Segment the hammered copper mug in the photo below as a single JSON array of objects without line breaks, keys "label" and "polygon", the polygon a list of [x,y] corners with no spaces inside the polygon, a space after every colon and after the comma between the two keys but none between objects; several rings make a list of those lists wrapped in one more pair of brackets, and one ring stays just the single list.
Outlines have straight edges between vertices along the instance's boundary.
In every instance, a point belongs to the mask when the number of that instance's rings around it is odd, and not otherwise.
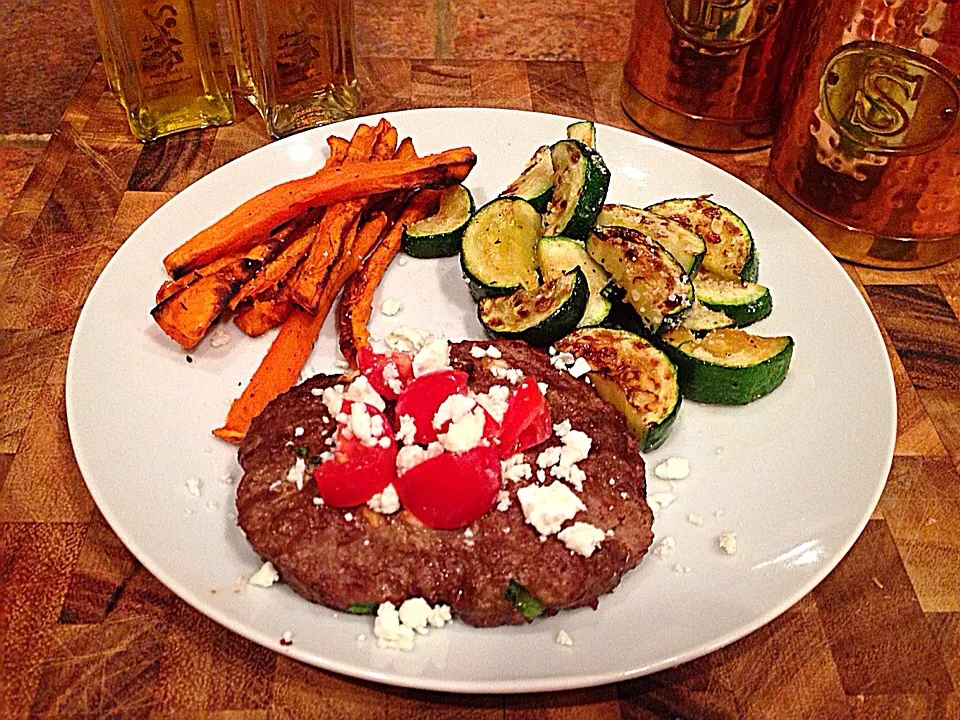
[{"label": "hammered copper mug", "polygon": [[803,0],[637,0],[620,98],[625,112],[641,127],[662,138],[681,145],[714,150],[745,150],[769,145],[777,117],[777,90],[780,70],[793,27],[793,8]]},{"label": "hammered copper mug", "polygon": [[960,2],[951,0],[808,0],[798,23],[803,32],[795,38],[784,78],[784,108],[772,149],[771,171],[780,187],[774,189],[776,199],[806,225],[838,257],[875,267],[910,268],[930,266],[960,256],[960,133],[957,126],[960,97]]}]

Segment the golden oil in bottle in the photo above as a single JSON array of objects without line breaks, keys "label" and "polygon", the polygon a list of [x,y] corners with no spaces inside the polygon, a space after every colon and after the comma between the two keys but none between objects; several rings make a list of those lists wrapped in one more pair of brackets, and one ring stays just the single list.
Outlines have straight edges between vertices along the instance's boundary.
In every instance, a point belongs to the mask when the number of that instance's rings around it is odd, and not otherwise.
[{"label": "golden oil in bottle", "polygon": [[227,0],[228,19],[231,38],[231,53],[236,74],[237,86],[241,95],[258,108],[259,102],[252,76],[250,56],[252,45],[241,15],[240,0]]},{"label": "golden oil in bottle", "polygon": [[129,124],[134,135],[144,141],[181,131],[232,122],[234,110],[227,70],[221,47],[215,0],[92,0],[95,15],[103,18],[105,26],[106,50],[113,54],[120,97],[127,110]]},{"label": "golden oil in bottle", "polygon": [[354,58],[354,20],[352,0],[240,0],[241,16],[250,48],[248,55],[261,111],[272,136],[281,137],[303,129],[336,121],[356,115],[361,107]]},{"label": "golden oil in bottle", "polygon": [[124,100],[120,88],[119,74],[116,63],[116,51],[112,44],[106,19],[103,13],[104,9],[102,4],[95,2],[92,5],[94,20],[94,28],[106,74],[109,89],[123,105]]}]

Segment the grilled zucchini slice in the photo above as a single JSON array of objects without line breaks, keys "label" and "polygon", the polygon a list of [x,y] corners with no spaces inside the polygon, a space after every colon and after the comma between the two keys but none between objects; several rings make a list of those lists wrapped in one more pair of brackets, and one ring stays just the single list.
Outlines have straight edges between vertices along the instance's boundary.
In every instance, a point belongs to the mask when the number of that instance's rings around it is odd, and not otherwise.
[{"label": "grilled zucchini slice", "polygon": [[734,321],[737,327],[745,327],[766,318],[772,311],[772,297],[768,288],[756,283],[728,280],[703,272],[694,278],[695,289],[699,301],[706,307],[723,313]]},{"label": "grilled zucchini slice", "polygon": [[734,321],[722,312],[713,310],[700,303],[699,296],[682,320],[682,326],[688,329],[695,335],[699,336],[713,330],[735,326]]},{"label": "grilled zucchini slice", "polygon": [[625,227],[596,227],[587,239],[586,248],[591,257],[599,263],[625,291],[624,299],[634,310],[649,333],[656,334],[679,323],[683,316],[693,304],[695,297],[694,286],[689,276],[675,258],[660,245],[641,232]]},{"label": "grilled zucchini slice", "polygon": [[536,247],[542,231],[541,216],[530,203],[520,198],[505,197],[493,200],[475,213],[465,229],[461,244],[461,265],[473,295],[477,298],[481,297],[512,294],[523,288],[534,291],[539,285],[539,276],[537,272]]},{"label": "grilled zucchini slice", "polygon": [[722,278],[747,282],[756,282],[759,269],[759,259],[751,233],[742,219],[730,210],[709,200],[707,195],[700,197],[669,200],[650,206],[648,210],[673,220],[702,237],[706,244],[706,252],[702,264],[702,268]]},{"label": "grilled zucchini slice", "polygon": [[537,248],[537,256],[540,272],[546,281],[578,267],[584,272],[589,286],[589,296],[586,309],[578,326],[583,327],[601,324],[611,312],[611,302],[601,293],[610,281],[610,275],[596,262],[587,253],[583,243],[565,237],[545,237],[540,239]]},{"label": "grilled zucchini slice", "polygon": [[597,393],[625,415],[628,429],[637,439],[643,451],[653,451],[666,440],[678,414],[682,401],[676,368],[666,355],[641,337],[627,331],[604,328],[585,328],[574,332],[556,344],[557,350],[584,358],[593,370],[588,374]]},{"label": "grilled zucchini slice", "polygon": [[542,146],[535,153],[518,178],[505,189],[501,196],[510,196],[517,197],[527,200],[538,212],[543,213],[546,209],[552,194],[554,183],[554,169],[549,146]]},{"label": "grilled zucchini slice", "polygon": [[562,235],[576,239],[583,239],[593,227],[604,202],[610,180],[610,173],[599,154],[577,140],[562,140],[551,147],[551,155],[554,171],[554,189],[544,217],[545,235],[550,236]]},{"label": "grilled zucchini slice", "polygon": [[596,133],[595,124],[591,121],[580,121],[567,126],[567,138],[579,141],[591,149],[596,149]]},{"label": "grilled zucchini slice", "polygon": [[697,340],[685,327],[664,333],[663,339],[669,345],[665,348],[679,371],[681,389],[687,398],[697,402],[725,405],[740,405],[749,403],[772,392],[784,381],[792,358],[794,342],[790,336],[772,337],[759,337],[738,329],[718,329]]},{"label": "grilled zucchini slice", "polygon": [[589,296],[588,282],[583,271],[577,267],[570,271],[546,282],[537,289],[530,291],[522,289],[509,296],[489,297],[480,300],[478,314],[481,323],[491,336],[512,339],[521,339],[532,345],[543,347],[550,345],[576,328],[583,316]]},{"label": "grilled zucchini slice", "polygon": [[447,257],[459,254],[463,233],[474,211],[474,202],[471,194],[467,188],[458,184],[441,191],[438,212],[432,216],[414,223],[404,230],[402,241],[402,250],[411,257],[424,258]]},{"label": "grilled zucchini slice", "polygon": [[672,254],[691,277],[696,274],[706,253],[706,244],[700,236],[672,220],[643,209],[625,205],[604,205],[597,219],[597,225],[606,226],[621,226],[635,229],[647,235],[660,244]]}]

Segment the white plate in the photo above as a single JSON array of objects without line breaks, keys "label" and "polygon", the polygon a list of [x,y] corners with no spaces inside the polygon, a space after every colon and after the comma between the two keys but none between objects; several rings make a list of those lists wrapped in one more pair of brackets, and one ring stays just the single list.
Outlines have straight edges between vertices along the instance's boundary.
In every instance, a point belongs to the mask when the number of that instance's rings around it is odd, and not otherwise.
[{"label": "white plate", "polygon": [[[264,354],[272,338],[249,339],[227,324],[232,343],[214,349],[207,339],[185,361],[185,354],[154,325],[148,312],[164,275],[160,261],[167,252],[244,200],[276,183],[311,173],[325,157],[327,134],[350,135],[358,120],[293,136],[246,155],[193,184],[150,217],[118,251],[97,282],[78,321],[67,372],[67,417],[77,460],[92,495],[109,524],[144,566],[184,600],[224,626],[260,644],[322,668],[384,683],[457,692],[546,691],[619,681],[679,664],[732,642],[784,612],[828,574],[858,537],[878,499],[891,464],[895,435],[895,389],[884,344],[867,306],[840,266],[806,230],[779,207],[739,180],[680,150],[610,127],[598,127],[597,145],[613,174],[608,200],[636,205],[707,193],[742,216],[755,235],[761,258],[760,280],[772,289],[775,311],[755,332],[793,335],[797,346],[788,378],[777,392],[744,408],[724,408],[685,403],[673,433],[662,449],[646,458],[650,469],[668,455],[690,458],[692,475],[676,485],[676,502],[655,519],[657,542],[671,534],[677,547],[670,557],[648,556],[596,610],[576,610],[526,626],[480,630],[457,623],[419,638],[412,654],[376,649],[371,618],[343,615],[305,601],[285,586],[234,588],[260,564],[233,520],[234,486],[219,481],[223,473],[239,474],[234,448],[210,436]],[[563,137],[569,118],[505,110],[431,109],[385,115],[425,153],[469,144],[480,159],[468,182],[478,205],[492,198],[516,176],[536,147]],[[456,260],[394,262],[376,296],[401,298],[404,308],[394,319],[375,313],[371,331],[380,337],[399,324],[422,327],[452,339],[483,337]],[[335,331],[328,320],[309,364],[316,371],[335,371]],[[725,529],[737,532],[737,553],[729,557],[718,548],[717,536]],[[187,478],[202,480],[201,498],[187,492]],[[554,643],[561,628],[574,639],[572,648]],[[293,632],[293,645],[279,645],[285,629]],[[701,527],[687,521],[691,512],[705,519]],[[667,489],[654,478],[649,490]]]}]

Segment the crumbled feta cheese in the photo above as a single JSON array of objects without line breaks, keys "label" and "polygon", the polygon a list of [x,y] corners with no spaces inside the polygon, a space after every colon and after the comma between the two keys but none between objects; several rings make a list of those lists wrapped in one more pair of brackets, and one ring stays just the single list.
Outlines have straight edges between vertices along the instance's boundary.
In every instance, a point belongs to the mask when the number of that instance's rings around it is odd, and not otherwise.
[{"label": "crumbled feta cheese", "polygon": [[422,598],[418,597],[405,600],[400,606],[398,611],[400,622],[405,626],[421,634],[426,634],[429,620],[432,610],[428,602]]},{"label": "crumbled feta cheese", "polygon": [[378,443],[379,447],[383,449],[388,449],[391,445],[391,440],[389,437],[386,436],[379,438]]},{"label": "crumbled feta cheese", "polygon": [[537,480],[541,483],[545,482],[546,478],[546,475],[545,470],[541,469],[537,469],[536,474]]},{"label": "crumbled feta cheese", "polygon": [[532,477],[532,467],[524,461],[524,455],[520,452],[501,461],[501,469],[503,479],[515,482]]},{"label": "crumbled feta cheese", "polygon": [[537,459],[537,466],[540,468],[545,469],[555,465],[560,461],[562,450],[562,446],[555,446],[553,447],[549,447],[540,452]]},{"label": "crumbled feta cheese", "polygon": [[379,493],[374,494],[367,503],[370,508],[376,512],[387,515],[395,513],[400,509],[400,504],[397,492],[393,484],[389,484]]},{"label": "crumbled feta cheese", "polygon": [[303,427],[296,427],[294,430],[294,436],[297,437],[301,437],[304,433],[305,432]]},{"label": "crumbled feta cheese", "polygon": [[688,458],[672,457],[663,461],[656,466],[654,473],[659,479],[670,481],[677,481],[682,480],[688,477],[690,470],[690,464]]},{"label": "crumbled feta cheese", "polygon": [[270,561],[266,561],[248,580],[248,584],[259,587],[268,588],[279,580],[279,573]]},{"label": "crumbled feta cheese", "polygon": [[415,634],[427,634],[430,628],[440,628],[453,620],[449,606],[440,604],[432,607],[424,598],[409,598],[400,605],[399,609],[389,602],[382,603],[378,608],[377,615],[374,626],[374,633],[377,638],[378,647],[385,649],[396,649],[409,651],[414,648]]},{"label": "crumbled feta cheese", "polygon": [[321,497],[317,496],[316,495],[313,499],[313,504],[317,506],[321,506],[324,505],[324,501]]},{"label": "crumbled feta cheese", "polygon": [[374,633],[377,639],[377,646],[382,649],[397,649],[405,651],[413,650],[415,641],[414,630],[401,624],[399,613],[396,607],[390,601],[379,604],[374,626]]},{"label": "crumbled feta cheese", "polygon": [[413,360],[413,371],[414,377],[419,377],[428,373],[449,368],[449,343],[444,339],[439,339],[431,342],[418,351]]},{"label": "crumbled feta cheese", "polygon": [[391,390],[393,392],[398,395],[403,391],[403,384],[400,379],[399,370],[394,362],[388,362],[383,368],[381,374],[384,381]]},{"label": "crumbled feta cheese", "polygon": [[200,497],[202,484],[198,478],[190,477],[185,482],[188,493],[192,496],[196,497]]},{"label": "crumbled feta cheese", "polygon": [[505,366],[504,364],[491,364],[489,367],[490,372],[496,379],[507,380],[510,384],[515,385],[522,381],[524,375],[522,371],[518,369]]},{"label": "crumbled feta cheese", "polygon": [[286,646],[292,645],[293,641],[293,633],[289,630],[285,630],[282,634],[280,641],[280,644]]},{"label": "crumbled feta cheese", "polygon": [[316,396],[322,396],[324,392],[325,388],[324,389],[318,388],[312,388],[310,391],[311,395]]},{"label": "crumbled feta cheese", "polygon": [[563,483],[555,482],[548,486],[529,485],[517,490],[517,497],[527,522],[543,535],[551,535],[559,532],[564,521],[573,519],[577,512],[586,509],[582,501]]},{"label": "crumbled feta cheese", "polygon": [[486,350],[478,346],[473,346],[470,350],[470,356],[476,359],[481,359],[486,357]]},{"label": "crumbled feta cheese", "polygon": [[488,412],[495,421],[501,423],[505,415],[509,402],[510,390],[507,386],[501,385],[492,385],[486,393],[474,395],[475,401]]},{"label": "crumbled feta cheese", "polygon": [[557,369],[563,371],[575,363],[576,358],[570,352],[561,352],[553,355],[550,360],[550,364]]},{"label": "crumbled feta cheese", "polygon": [[578,491],[582,490],[582,484],[586,477],[585,473],[575,464],[588,457],[592,444],[592,439],[581,431],[570,429],[570,422],[566,420],[554,426],[555,431],[561,439],[563,446],[547,448],[538,455],[537,466],[543,469],[550,468],[549,475],[564,480],[574,486]]},{"label": "crumbled feta cheese", "polygon": [[399,428],[395,435],[398,442],[403,445],[411,445],[415,442],[415,438],[417,430],[414,418],[408,415],[401,415],[399,419]]},{"label": "crumbled feta cheese", "polygon": [[537,382],[538,387],[540,391],[544,396],[547,394],[549,387],[547,383],[543,382]]},{"label": "crumbled feta cheese", "polygon": [[438,440],[445,450],[452,452],[465,452],[478,446],[483,438],[483,431],[486,419],[485,414],[481,408],[476,408],[473,412],[466,414],[457,421],[451,423],[446,433],[438,434]]},{"label": "crumbled feta cheese", "polygon": [[737,551],[737,540],[736,535],[733,531],[725,530],[720,533],[718,538],[718,542],[721,549],[728,555],[734,555]]},{"label": "crumbled feta cheese", "polygon": [[425,449],[417,445],[411,445],[401,448],[398,452],[396,462],[398,475],[402,475],[415,466],[444,452],[444,447],[438,442],[433,442]]},{"label": "crumbled feta cheese", "polygon": [[286,481],[295,483],[298,490],[302,490],[303,486],[306,467],[305,459],[298,457],[293,466],[290,467],[286,476]]},{"label": "crumbled feta cheese", "polygon": [[344,520],[348,522],[352,522],[354,518],[353,514],[350,512],[346,512],[344,515]]},{"label": "crumbled feta cheese", "polygon": [[600,546],[606,536],[604,531],[591,524],[583,522],[576,522],[560,531],[558,537],[567,548],[585,557],[590,557]]},{"label": "crumbled feta cheese", "polygon": [[687,518],[688,522],[694,525],[698,526],[702,526],[704,523],[704,518],[699,515],[694,513],[690,513]]},{"label": "crumbled feta cheese", "polygon": [[319,394],[325,407],[326,407],[331,416],[337,416],[341,411],[344,398],[344,385],[334,385],[318,391],[316,388],[310,391],[315,395]]},{"label": "crumbled feta cheese", "polygon": [[660,492],[648,495],[647,500],[652,510],[655,512],[666,508],[673,503],[675,499],[675,494],[668,492]]},{"label": "crumbled feta cheese", "polygon": [[405,267],[408,263],[408,258],[404,256],[402,256],[398,258],[398,266],[403,267]]},{"label": "crumbled feta cheese", "polygon": [[433,338],[432,334],[427,331],[420,329],[401,326],[396,328],[385,337],[384,341],[388,348],[395,351],[409,353],[416,353],[424,347]]},{"label": "crumbled feta cheese", "polygon": [[220,482],[225,483],[223,484],[229,485],[233,484],[235,478],[232,473],[226,472],[221,474],[219,478]]},{"label": "crumbled feta cheese", "polygon": [[568,371],[573,377],[579,379],[593,370],[589,363],[584,358],[580,357],[575,359],[575,361]]},{"label": "crumbled feta cheese", "polygon": [[428,624],[434,628],[442,628],[446,624],[452,622],[452,617],[449,605],[439,604],[432,608],[428,620]]},{"label": "crumbled feta cheese", "polygon": [[381,312],[383,315],[392,317],[398,314],[402,309],[402,302],[394,298],[386,298],[381,305]]},{"label": "crumbled feta cheese", "polygon": [[[386,407],[385,401],[373,387],[365,376],[360,375],[349,386],[343,396],[345,400],[368,404],[383,412]],[[331,413],[336,414],[332,410]]]},{"label": "crumbled feta cheese", "polygon": [[511,505],[511,500],[509,491],[505,490],[502,490],[498,492],[496,509],[501,512],[505,512]]},{"label": "crumbled feta cheese", "polygon": [[458,422],[475,408],[477,404],[476,400],[465,395],[454,394],[449,396],[441,403],[434,416],[432,422],[433,428],[439,430],[448,422],[454,423]]},{"label": "crumbled feta cheese", "polygon": [[661,542],[654,547],[653,554],[664,557],[670,555],[673,550],[676,546],[676,542],[672,536],[666,536]]},{"label": "crumbled feta cheese", "polygon": [[556,637],[556,644],[561,645],[559,646],[570,647],[574,645],[573,640],[569,634],[565,630],[561,629],[558,633]]},{"label": "crumbled feta cheese", "polygon": [[217,326],[211,334],[209,340],[211,347],[218,348],[229,344],[231,340],[231,336]]}]

